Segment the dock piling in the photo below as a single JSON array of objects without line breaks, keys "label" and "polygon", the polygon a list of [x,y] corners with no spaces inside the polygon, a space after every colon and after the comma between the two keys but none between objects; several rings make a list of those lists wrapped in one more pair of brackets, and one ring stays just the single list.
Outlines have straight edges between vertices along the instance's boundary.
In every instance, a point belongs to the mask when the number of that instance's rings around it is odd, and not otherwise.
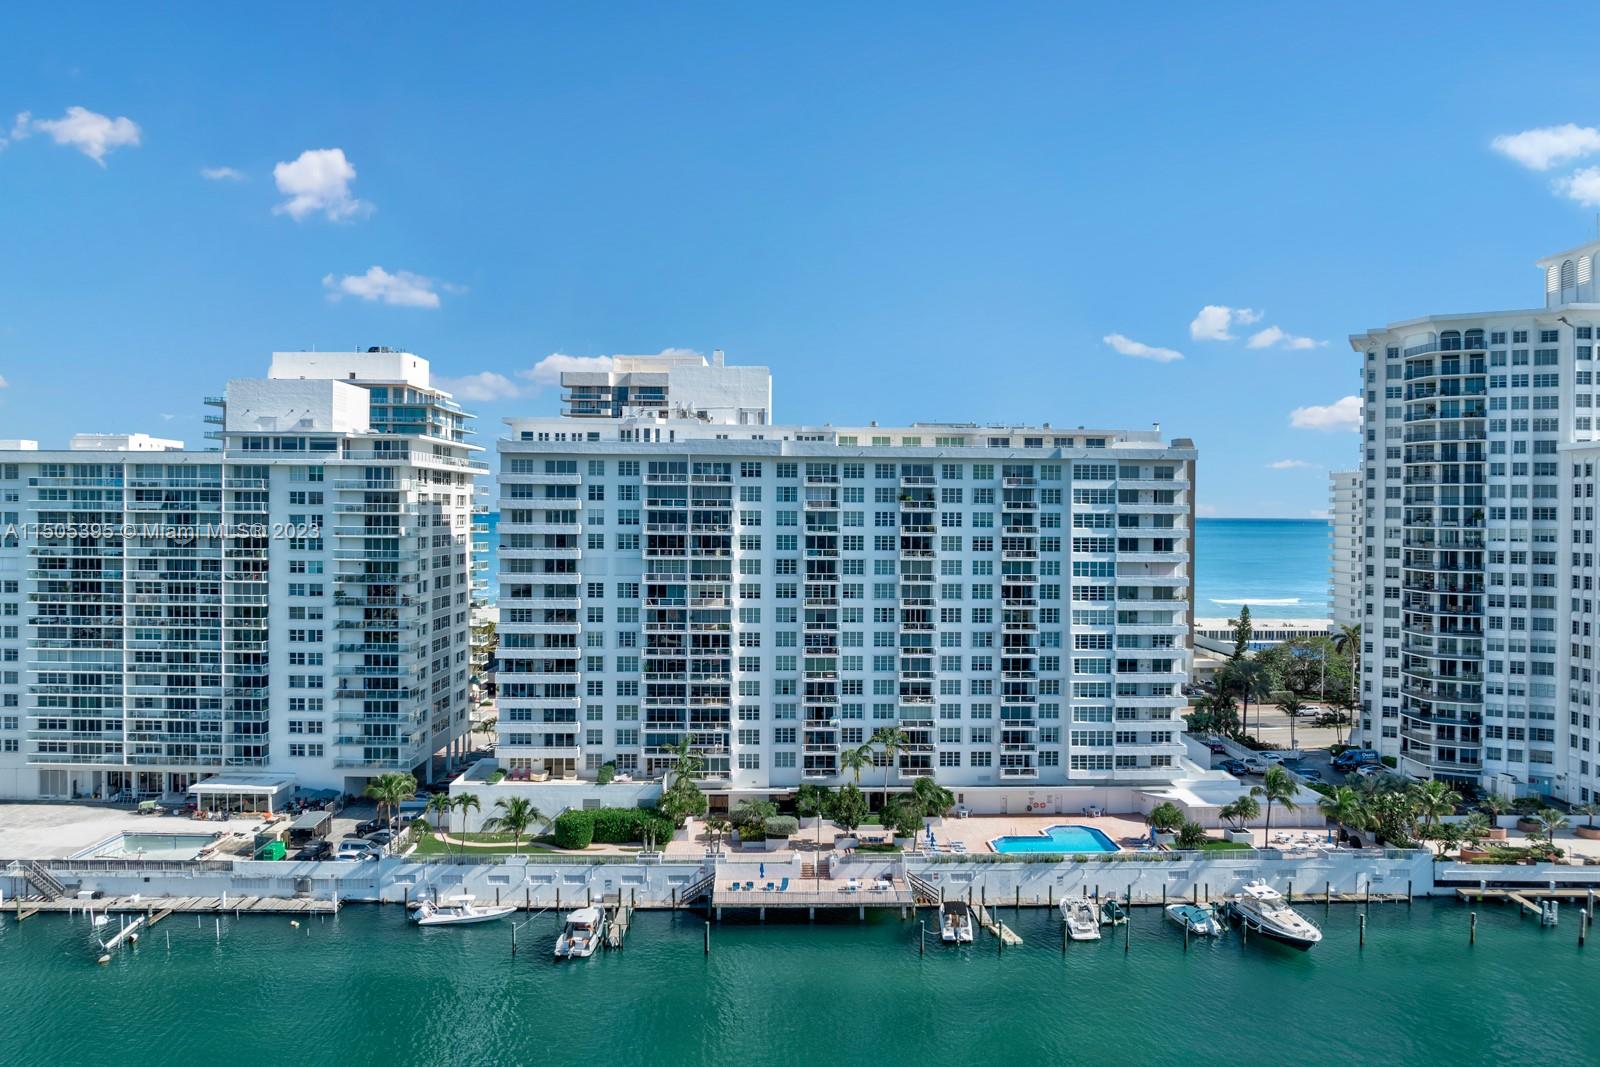
[{"label": "dock piling", "polygon": [[704,924],[703,945],[704,943],[704,955],[709,956],[711,947],[710,943],[711,937],[711,924],[708,919]]},{"label": "dock piling", "polygon": [[1581,948],[1585,945],[1589,920],[1587,911],[1581,911],[1580,916],[1578,938],[1578,947]]},{"label": "dock piling", "polygon": [[1364,947],[1366,937],[1367,915],[1364,913],[1359,916],[1359,947]]},{"label": "dock piling", "polygon": [[1477,921],[1477,916],[1476,911],[1469,913],[1469,945],[1475,945]]},{"label": "dock piling", "polygon": [[926,922],[923,921],[919,923],[919,956],[925,956],[926,942]]}]

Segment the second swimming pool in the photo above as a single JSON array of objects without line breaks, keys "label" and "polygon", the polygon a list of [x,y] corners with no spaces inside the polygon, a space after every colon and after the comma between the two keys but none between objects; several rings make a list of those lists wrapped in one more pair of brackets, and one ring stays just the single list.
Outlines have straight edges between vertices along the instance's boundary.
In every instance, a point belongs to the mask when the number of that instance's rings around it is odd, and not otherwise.
[{"label": "second swimming pool", "polygon": [[991,846],[997,854],[1047,853],[1100,853],[1120,851],[1120,847],[1098,828],[1078,825],[1055,825],[1047,828],[1039,835],[1002,836],[991,840]]}]

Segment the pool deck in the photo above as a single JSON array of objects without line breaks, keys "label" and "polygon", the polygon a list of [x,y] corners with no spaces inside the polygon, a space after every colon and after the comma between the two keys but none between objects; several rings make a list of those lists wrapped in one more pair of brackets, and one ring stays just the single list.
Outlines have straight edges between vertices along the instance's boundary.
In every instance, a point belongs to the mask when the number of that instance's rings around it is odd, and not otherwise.
[{"label": "pool deck", "polygon": [[85,804],[0,802],[0,858],[22,858],[39,859],[68,857],[122,833],[137,834],[208,834],[216,832],[252,834],[263,824],[261,819],[238,819],[226,821],[201,821],[175,816],[140,816],[125,808]]}]

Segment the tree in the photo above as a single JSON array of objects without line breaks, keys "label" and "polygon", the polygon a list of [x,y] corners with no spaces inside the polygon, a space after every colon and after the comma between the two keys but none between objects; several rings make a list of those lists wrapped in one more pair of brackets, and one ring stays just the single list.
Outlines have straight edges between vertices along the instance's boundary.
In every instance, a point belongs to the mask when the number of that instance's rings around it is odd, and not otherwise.
[{"label": "tree", "polygon": [[871,741],[878,746],[885,756],[885,766],[883,796],[883,805],[887,807],[889,794],[888,790],[890,775],[896,770],[897,756],[907,746],[908,738],[904,731],[897,726],[878,728],[873,734]]},{"label": "tree", "polygon": [[696,778],[704,771],[704,758],[692,748],[688,739],[683,737],[674,748],[674,761],[671,768],[664,777],[665,786],[657,808],[677,826],[682,826],[688,817],[704,815],[708,807],[708,801],[696,782]]},{"label": "tree", "polygon": [[1338,826],[1342,836],[1347,835],[1351,829],[1365,829],[1369,818],[1363,797],[1348,785],[1335,787],[1334,793],[1319,798],[1318,805],[1321,812]]},{"label": "tree", "polygon": [[1164,802],[1155,806],[1146,816],[1146,821],[1154,830],[1162,832],[1172,832],[1180,828],[1185,820],[1183,812],[1173,802]]},{"label": "tree", "polygon": [[777,805],[768,799],[751,797],[741,800],[733,811],[733,823],[740,828],[742,840],[751,841],[765,841],[767,820],[778,814]]},{"label": "tree", "polygon": [[955,798],[951,791],[938,784],[931,776],[920,776],[913,782],[912,794],[926,816],[943,816],[954,804]]},{"label": "tree", "polygon": [[1441,856],[1447,856],[1451,850],[1460,846],[1464,839],[1465,833],[1462,823],[1441,823],[1432,831],[1432,839],[1439,843]]},{"label": "tree", "polygon": [[1175,842],[1178,849],[1188,851],[1200,850],[1211,839],[1203,826],[1197,822],[1185,820],[1177,831]]},{"label": "tree", "polygon": [[393,830],[400,804],[416,796],[417,780],[411,774],[403,772],[390,772],[378,776],[368,782],[363,794],[376,800],[380,821]]},{"label": "tree", "polygon": [[873,764],[873,752],[870,744],[863,744],[858,746],[845,748],[842,752],[840,758],[841,768],[852,773],[854,784],[859,787],[862,771]]},{"label": "tree", "polygon": [[1220,818],[1233,823],[1236,830],[1245,830],[1248,823],[1260,817],[1261,809],[1255,798],[1247,793],[1219,809]]},{"label": "tree", "polygon": [[800,785],[797,790],[795,800],[796,811],[803,817],[816,819],[816,848],[820,853],[821,827],[823,817],[833,803],[827,788],[808,782]]},{"label": "tree", "polygon": [[[434,815],[436,823],[448,829],[449,818],[453,805],[450,796],[446,793],[434,793],[429,796],[425,808],[425,813]],[[446,847],[448,853],[451,846],[447,840]]]},{"label": "tree", "polygon": [[1585,816],[1585,827],[1590,828],[1594,827],[1594,817],[1600,813],[1600,803],[1586,803],[1573,806],[1570,809],[1573,814]]},{"label": "tree", "polygon": [[1279,700],[1276,705],[1288,717],[1291,733],[1291,750],[1298,750],[1296,735],[1296,728],[1297,718],[1306,711],[1307,706],[1297,693],[1291,692],[1288,696]]},{"label": "tree", "polygon": [[1491,827],[1490,818],[1481,812],[1473,812],[1460,824],[1462,840],[1474,848],[1481,847]]},{"label": "tree", "polygon": [[853,784],[847,784],[835,794],[832,809],[832,819],[838,827],[848,832],[854,832],[865,819],[868,813],[868,802],[858,787]]},{"label": "tree", "polygon": [[1249,605],[1241,607],[1240,617],[1233,623],[1235,647],[1233,657],[1235,661],[1244,659],[1249,651],[1249,644],[1253,634],[1253,629]]},{"label": "tree", "polygon": [[923,810],[919,802],[912,795],[900,795],[885,804],[880,814],[881,821],[885,827],[891,829],[897,837],[911,838],[915,842],[916,837],[923,827]]},{"label": "tree", "polygon": [[1477,805],[1479,810],[1487,815],[1492,819],[1498,818],[1512,809],[1505,797],[1498,793],[1488,792],[1478,799]]},{"label": "tree", "polygon": [[453,807],[461,813],[463,842],[467,827],[468,818],[471,813],[481,810],[481,800],[473,793],[462,793],[453,798]]},{"label": "tree", "polygon": [[522,797],[509,797],[496,800],[495,808],[501,813],[483,822],[483,830],[491,832],[511,832],[514,838],[514,854],[520,855],[520,843],[523,835],[533,824],[545,820],[542,813],[529,799]]},{"label": "tree", "polygon": [[1266,799],[1265,833],[1270,834],[1272,812],[1274,804],[1282,805],[1287,812],[1296,810],[1294,798],[1298,790],[1298,784],[1281,765],[1273,764],[1267,768],[1262,785],[1251,788],[1251,794]]},{"label": "tree", "polygon": [[1350,698],[1353,705],[1357,700],[1355,694],[1359,683],[1361,648],[1361,628],[1355,624],[1342,624],[1333,638],[1334,650],[1346,658],[1350,667]]},{"label": "tree", "polygon": [[1434,826],[1444,816],[1453,814],[1461,797],[1443,781],[1433,779],[1416,786],[1412,791],[1414,812],[1423,819],[1422,836],[1431,838]]},{"label": "tree", "polygon": [[725,816],[718,813],[712,813],[705,818],[705,823],[712,845],[714,852],[720,844],[721,840],[732,828],[732,822]]},{"label": "tree", "polygon": [[1558,809],[1547,807],[1538,812],[1534,817],[1539,823],[1547,845],[1552,847],[1555,834],[1569,825],[1569,821]]}]

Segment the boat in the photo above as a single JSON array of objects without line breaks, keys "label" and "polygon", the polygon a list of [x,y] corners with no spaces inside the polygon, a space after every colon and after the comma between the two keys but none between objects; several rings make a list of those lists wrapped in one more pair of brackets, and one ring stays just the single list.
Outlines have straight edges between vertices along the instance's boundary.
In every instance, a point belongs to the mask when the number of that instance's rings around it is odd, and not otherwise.
[{"label": "boat", "polygon": [[1192,934],[1199,936],[1221,936],[1225,929],[1211,908],[1190,903],[1176,903],[1167,906],[1165,910],[1168,919],[1179,925]]},{"label": "boat", "polygon": [[558,958],[586,958],[592,955],[600,944],[604,930],[605,921],[600,909],[593,907],[584,907],[568,914],[563,932],[559,935],[554,948],[554,955]]},{"label": "boat", "polygon": [[1100,924],[1115,926],[1125,924],[1128,920],[1128,913],[1121,903],[1114,899],[1107,899],[1100,906]]},{"label": "boat", "polygon": [[1322,940],[1322,933],[1316,926],[1293,909],[1281,894],[1262,881],[1246,883],[1241,892],[1231,897],[1227,905],[1229,918],[1250,933],[1257,933],[1299,950],[1307,950]]},{"label": "boat", "polygon": [[944,942],[969,944],[974,941],[974,923],[972,911],[966,903],[957,901],[943,903],[941,910],[941,935]]},{"label": "boat", "polygon": [[1101,938],[1099,917],[1095,905],[1088,899],[1063,900],[1060,906],[1070,939],[1080,941],[1098,940]]},{"label": "boat", "polygon": [[420,926],[455,925],[482,923],[502,918],[516,910],[511,906],[478,906],[470,895],[450,897],[444,902],[436,900],[420,902],[411,914],[411,921]]}]

